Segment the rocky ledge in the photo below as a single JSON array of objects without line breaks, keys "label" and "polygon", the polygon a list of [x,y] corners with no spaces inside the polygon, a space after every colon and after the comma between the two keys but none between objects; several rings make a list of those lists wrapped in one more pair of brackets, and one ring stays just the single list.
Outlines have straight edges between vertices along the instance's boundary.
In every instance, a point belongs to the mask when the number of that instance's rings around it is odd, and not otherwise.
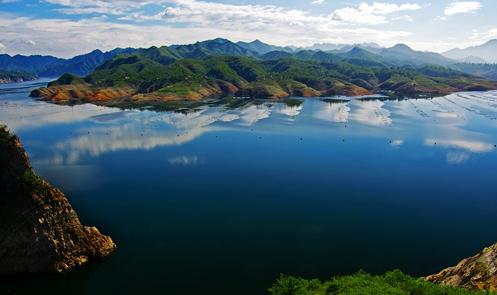
[{"label": "rocky ledge", "polygon": [[437,274],[432,275],[425,278],[429,281],[446,285],[461,287],[472,290],[476,290],[497,291],[497,244],[493,245],[493,246],[486,248],[481,252],[474,256],[463,260],[455,266],[446,269]]},{"label": "rocky ledge", "polygon": [[20,275],[25,274],[62,272],[83,264],[91,260],[103,258],[115,250],[116,246],[110,237],[103,235],[94,227],[83,226],[80,222],[78,216],[63,193],[49,184],[34,173],[26,153],[17,136],[12,136],[6,127],[0,126],[0,188],[0,275]]}]

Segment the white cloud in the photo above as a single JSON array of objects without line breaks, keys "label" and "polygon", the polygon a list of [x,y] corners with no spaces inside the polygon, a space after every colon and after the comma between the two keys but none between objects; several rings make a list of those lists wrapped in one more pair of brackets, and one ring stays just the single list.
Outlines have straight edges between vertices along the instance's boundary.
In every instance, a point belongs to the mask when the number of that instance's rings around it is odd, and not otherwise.
[{"label": "white cloud", "polygon": [[313,5],[320,5],[325,3],[325,0],[315,0],[310,3]]},{"label": "white cloud", "polygon": [[44,2],[61,6],[65,8],[58,8],[58,11],[63,13],[70,14],[101,14],[120,15],[141,9],[147,5],[155,5],[165,3],[165,0],[159,0],[155,1],[147,0],[136,0],[132,1],[128,0],[44,0]]},{"label": "white cloud", "polygon": [[401,16],[400,16],[392,18],[393,21],[400,21],[413,22],[413,18],[411,16],[407,15],[403,15]]},{"label": "white cloud", "polygon": [[445,15],[450,16],[457,14],[465,14],[474,13],[479,10],[482,6],[480,2],[476,1],[460,1],[458,2],[454,2],[447,6],[444,11]]},{"label": "white cloud", "polygon": [[399,4],[383,3],[375,2],[370,5],[366,3],[361,3],[358,8],[351,7],[347,7],[337,10],[333,12],[332,17],[335,20],[351,23],[360,24],[377,24],[386,23],[387,21],[386,15],[398,12],[407,11],[411,11],[418,10],[422,8],[419,4]]},{"label": "white cloud", "polygon": [[471,39],[474,40],[478,43],[475,43],[472,45],[479,45],[479,43],[487,41],[490,39],[497,38],[497,28],[493,28],[483,32],[475,31],[472,34]]}]

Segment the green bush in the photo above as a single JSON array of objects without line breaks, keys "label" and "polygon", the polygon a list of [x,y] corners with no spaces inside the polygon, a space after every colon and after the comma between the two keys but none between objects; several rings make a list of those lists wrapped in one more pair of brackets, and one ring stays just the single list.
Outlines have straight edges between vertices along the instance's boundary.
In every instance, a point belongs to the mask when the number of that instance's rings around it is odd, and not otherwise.
[{"label": "green bush", "polygon": [[332,295],[368,295],[373,294],[384,295],[464,295],[491,294],[486,292],[469,291],[464,289],[445,286],[434,284],[419,278],[414,278],[405,274],[397,270],[379,276],[375,276],[362,272],[353,275],[336,277],[328,281],[322,282],[316,279],[311,280],[282,275],[274,285],[269,290],[269,294],[274,295],[323,295],[327,294]]}]

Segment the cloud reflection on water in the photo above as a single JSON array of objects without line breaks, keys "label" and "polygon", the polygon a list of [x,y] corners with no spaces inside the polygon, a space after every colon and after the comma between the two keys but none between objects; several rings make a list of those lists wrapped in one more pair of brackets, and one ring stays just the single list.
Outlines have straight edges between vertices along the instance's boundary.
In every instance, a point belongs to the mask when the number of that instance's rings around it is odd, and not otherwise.
[{"label": "cloud reflection on water", "polygon": [[14,101],[5,101],[0,104],[0,123],[7,123],[10,129],[17,131],[36,128],[53,124],[63,124],[83,121],[99,115],[114,114],[122,111],[115,108],[109,108],[88,104],[73,106],[65,106],[50,104],[42,102],[32,101],[19,103]]},{"label": "cloud reflection on water", "polygon": [[391,114],[388,110],[384,108],[385,102],[378,100],[354,100],[353,104],[355,108],[354,109],[350,116],[352,119],[366,125],[377,126],[386,126],[392,124]]},{"label": "cloud reflection on water", "polygon": [[321,109],[315,113],[315,117],[319,119],[331,122],[339,123],[343,123],[349,121],[349,116],[350,108],[346,105],[349,103],[345,103],[339,102],[341,103],[329,102],[323,102]]},{"label": "cloud reflection on water", "polygon": [[465,150],[469,152],[476,153],[485,153],[494,150],[494,146],[488,143],[480,141],[464,139],[437,139],[431,138],[425,140],[425,146],[438,146],[446,148],[452,148]]},{"label": "cloud reflection on water", "polygon": [[303,104],[296,106],[290,106],[286,104],[282,103],[280,106],[279,113],[280,113],[289,117],[295,117],[299,115],[303,109]]},{"label": "cloud reflection on water", "polygon": [[[51,159],[36,159],[40,163],[48,163],[56,165],[81,163],[84,156],[97,157],[105,153],[126,150],[149,150],[160,147],[186,144],[209,132],[224,130],[238,130],[250,127],[259,131],[289,133],[307,128],[341,136],[368,137],[385,137],[393,147],[405,146],[404,139],[410,142],[421,141],[425,146],[443,148],[448,150],[446,161],[451,164],[465,163],[470,157],[471,153],[486,153],[495,149],[488,139],[488,129],[481,129],[482,120],[487,124],[485,128],[490,128],[485,116],[477,116],[480,132],[471,131],[467,128],[478,113],[472,113],[469,108],[470,104],[481,103],[488,99],[486,94],[476,102],[467,100],[456,95],[449,96],[457,105],[443,97],[430,100],[407,100],[386,102],[378,99],[352,99],[346,103],[342,100],[334,102],[311,99],[303,99],[302,104],[292,105],[281,102],[247,102],[237,108],[229,105],[203,106],[193,110],[178,112],[165,112],[130,110],[124,111],[113,108],[100,107],[89,104],[70,107],[37,102],[31,100],[5,101],[0,104],[0,119],[16,130],[33,130],[49,126],[68,124],[72,132],[61,134],[62,138],[51,144]],[[292,120],[300,115],[299,127],[292,130],[282,122]],[[348,123],[348,129],[338,128],[337,124],[326,123]],[[361,127],[363,125],[379,127],[374,129]],[[265,123],[259,127],[253,126],[264,120]],[[468,120],[464,119],[469,112],[473,115]],[[397,128],[380,128],[393,125]],[[468,110],[460,108],[460,106],[468,106]],[[180,159],[172,161],[180,164]],[[182,161],[192,163],[196,161]]]},{"label": "cloud reflection on water", "polygon": [[260,104],[262,105],[251,105],[244,107],[243,108],[239,110],[240,117],[243,122],[243,125],[249,125],[247,126],[253,125],[259,121],[270,117],[271,113],[270,107],[264,104]]}]

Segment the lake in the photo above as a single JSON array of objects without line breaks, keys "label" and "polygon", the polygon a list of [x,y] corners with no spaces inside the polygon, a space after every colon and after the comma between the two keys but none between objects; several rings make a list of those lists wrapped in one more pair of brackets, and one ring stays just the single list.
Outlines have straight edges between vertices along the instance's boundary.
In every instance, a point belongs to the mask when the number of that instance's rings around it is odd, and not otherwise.
[{"label": "lake", "polygon": [[133,294],[143,292],[150,294],[263,294],[281,274],[324,279],[361,270],[377,274],[397,268],[416,277],[437,272],[497,241],[497,92],[459,93],[437,98],[389,100],[379,97],[345,98],[296,98],[282,102],[238,100],[170,111],[119,109],[91,105],[63,106],[36,101],[28,97],[29,91],[43,82],[0,85],[0,122],[8,125],[21,139],[37,172],[65,192],[85,225],[94,225],[117,242],[118,250],[106,260],[63,275],[1,281],[1,294],[115,294]]}]

